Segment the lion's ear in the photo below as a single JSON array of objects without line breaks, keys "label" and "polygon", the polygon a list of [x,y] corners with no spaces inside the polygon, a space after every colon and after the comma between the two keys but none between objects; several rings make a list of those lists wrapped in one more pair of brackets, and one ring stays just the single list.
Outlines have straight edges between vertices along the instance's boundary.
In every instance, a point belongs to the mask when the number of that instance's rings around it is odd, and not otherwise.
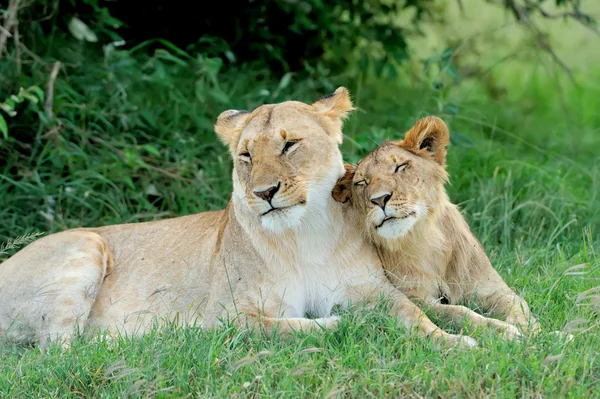
[{"label": "lion's ear", "polygon": [[332,191],[332,195],[334,199],[338,202],[343,203],[347,202],[351,197],[351,192],[352,182],[354,175],[355,171],[355,167],[349,164],[344,165],[345,170],[345,174],[338,180],[335,186]]},{"label": "lion's ear", "polygon": [[326,95],[317,100],[313,105],[319,112],[332,118],[338,118],[343,119],[354,109],[348,90],[344,87],[340,87],[334,92]]},{"label": "lion's ear", "polygon": [[341,129],[344,120],[354,108],[348,91],[345,87],[339,87],[335,92],[324,96],[312,104],[321,120],[328,134],[334,138],[338,144],[341,144],[343,136]]},{"label": "lion's ear", "polygon": [[215,131],[222,142],[230,147],[230,151],[234,152],[237,147],[243,128],[250,114],[248,111],[242,110],[228,110],[221,113],[218,117],[214,127]]},{"label": "lion's ear", "polygon": [[449,131],[445,122],[440,118],[433,116],[428,116],[417,121],[413,127],[406,133],[404,140],[400,141],[398,145],[416,154],[421,154],[425,153],[430,155],[439,164],[445,167],[447,148],[449,141]]}]

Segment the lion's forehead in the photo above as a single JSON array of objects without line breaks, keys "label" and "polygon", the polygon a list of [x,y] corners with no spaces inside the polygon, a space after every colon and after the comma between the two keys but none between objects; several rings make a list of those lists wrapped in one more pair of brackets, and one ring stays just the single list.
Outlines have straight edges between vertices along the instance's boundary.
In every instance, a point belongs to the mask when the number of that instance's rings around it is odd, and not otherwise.
[{"label": "lion's forehead", "polygon": [[290,138],[300,138],[293,136],[311,137],[309,136],[322,137],[325,135],[325,131],[319,122],[318,118],[306,104],[298,103],[305,106],[285,106],[285,103],[272,106],[263,106],[256,110],[254,115],[246,125],[241,136],[241,142],[253,143],[260,139],[264,145],[271,139],[272,142],[278,142],[282,140],[281,131],[284,130]]},{"label": "lion's forehead", "polygon": [[392,175],[396,166],[405,162],[410,161],[414,162],[416,157],[413,154],[390,143],[386,143],[369,154],[359,163],[356,172],[357,179],[370,179],[383,177]]}]

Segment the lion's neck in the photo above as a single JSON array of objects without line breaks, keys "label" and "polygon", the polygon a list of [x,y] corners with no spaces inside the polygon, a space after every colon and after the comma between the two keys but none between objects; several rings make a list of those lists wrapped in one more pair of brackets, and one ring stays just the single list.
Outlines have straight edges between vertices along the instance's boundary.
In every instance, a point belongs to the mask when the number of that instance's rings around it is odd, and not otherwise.
[{"label": "lion's neck", "polygon": [[380,258],[393,283],[403,288],[406,293],[423,299],[434,298],[442,292],[453,304],[457,302],[464,293],[461,291],[465,282],[469,281],[483,270],[492,267],[482,246],[471,232],[467,223],[457,207],[451,203],[445,192],[425,223],[421,223],[402,240],[397,240],[394,246],[376,244]]},{"label": "lion's neck", "polygon": [[376,246],[385,269],[394,273],[397,277],[410,276],[414,278],[435,279],[443,279],[446,274],[448,253],[451,249],[447,235],[445,223],[453,206],[445,193],[443,194],[431,210],[427,218],[417,223],[411,231],[404,237],[398,240],[376,240]]},{"label": "lion's neck", "polygon": [[254,250],[265,262],[266,267],[272,267],[279,270],[288,268],[297,269],[306,265],[324,262],[330,257],[341,233],[341,226],[333,222],[342,217],[340,208],[333,198],[328,198],[323,206],[314,206],[308,209],[302,220],[301,224],[295,228],[280,232],[273,232],[263,226],[258,216],[234,198],[233,203],[233,212],[230,213],[230,217],[234,217],[245,237],[246,242],[250,242]]}]

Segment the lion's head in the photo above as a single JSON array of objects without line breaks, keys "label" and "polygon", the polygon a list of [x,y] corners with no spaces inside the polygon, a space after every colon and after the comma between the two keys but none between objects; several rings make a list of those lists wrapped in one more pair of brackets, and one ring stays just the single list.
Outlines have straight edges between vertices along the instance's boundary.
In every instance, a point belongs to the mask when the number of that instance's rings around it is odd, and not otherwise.
[{"label": "lion's head", "polygon": [[295,101],[264,105],[251,112],[231,110],[221,113],[214,128],[222,141],[228,145],[234,161],[233,181],[234,187],[234,198],[249,208],[261,221],[262,226],[272,231],[281,231],[298,226],[306,212],[312,209],[321,212],[326,208],[326,202],[336,182],[344,173],[342,157],[338,147],[342,140],[342,121],[353,108],[348,91],[341,86],[333,93],[323,97],[311,105]]},{"label": "lion's head", "polygon": [[393,244],[388,240],[397,240],[405,236],[417,225],[427,219],[445,194],[444,185],[448,178],[445,167],[446,151],[449,140],[449,133],[446,124],[437,117],[430,116],[419,120],[406,134],[404,140],[397,142],[386,142],[366,156],[354,167],[346,164],[346,173],[333,190],[333,197],[340,202],[351,200],[353,207],[358,210],[360,220],[364,218],[367,234],[376,241],[385,244]]}]

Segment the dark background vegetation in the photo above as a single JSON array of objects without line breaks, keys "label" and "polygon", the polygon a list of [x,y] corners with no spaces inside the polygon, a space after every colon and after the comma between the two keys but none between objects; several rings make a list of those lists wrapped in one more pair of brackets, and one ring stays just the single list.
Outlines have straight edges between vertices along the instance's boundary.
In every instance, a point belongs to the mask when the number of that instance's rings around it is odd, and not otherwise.
[{"label": "dark background vegetation", "polygon": [[[432,0],[382,1],[328,1],[312,0],[212,2],[209,7],[192,2],[72,0],[11,0],[3,6],[4,28],[0,74],[1,124],[5,125],[0,136],[0,166],[2,174],[2,210],[6,223],[0,224],[0,238],[6,239],[30,230],[52,231],[76,226],[144,220],[224,206],[229,191],[229,161],[211,129],[216,116],[226,108],[253,108],[263,103],[295,98],[309,102],[341,85],[347,86],[367,113],[350,122],[345,152],[351,162],[368,152],[384,133],[400,134],[420,115],[430,113],[454,115],[474,110],[451,98],[452,90],[471,77],[487,92],[485,101],[502,100],[503,88],[471,67],[463,77],[454,48],[419,62],[419,68],[401,69],[411,57],[406,37],[419,34],[422,24],[440,19],[438,6]],[[504,1],[497,8],[512,13],[516,21],[534,30],[533,16],[548,15],[540,3]],[[555,0],[562,14],[583,24],[593,23],[574,0]],[[453,134],[453,141],[468,139],[460,129]],[[410,23],[399,24],[397,19],[410,12]],[[513,129],[511,117],[503,128]],[[484,115],[491,122],[497,115]]]},{"label": "dark background vegetation", "polygon": [[[321,337],[300,337],[296,346],[237,335],[234,331],[161,333],[133,342],[122,342],[114,349],[84,344],[64,359],[59,352],[45,357],[34,351],[14,347],[0,348],[0,396],[124,396],[199,393],[209,396],[297,395],[302,396],[435,395],[565,396],[588,397],[600,377],[594,354],[598,347],[597,297],[584,291],[598,284],[599,173],[600,97],[598,65],[592,65],[585,74],[555,50],[544,22],[562,20],[597,33],[594,20],[576,0],[501,0],[458,2],[462,7],[487,4],[490,12],[504,13],[523,37],[518,56],[506,57],[498,45],[498,62],[490,66],[469,54],[470,44],[445,42],[442,51],[421,58],[409,44],[435,22],[444,25],[443,1],[273,0],[198,2],[67,0],[5,0],[0,3],[0,191],[0,244],[28,233],[49,233],[75,227],[147,221],[224,207],[229,197],[231,165],[228,153],[212,132],[216,116],[225,109],[252,109],[260,105],[292,99],[311,102],[341,85],[348,87],[358,110],[345,126],[344,157],[354,163],[384,140],[399,138],[418,118],[432,113],[448,122],[452,135],[448,161],[452,184],[447,187],[504,278],[527,298],[546,331],[559,330],[588,333],[566,349],[549,336],[531,345],[484,340],[487,349],[469,354],[443,354],[405,336],[382,315],[350,320],[337,332]],[[270,354],[242,368],[238,361],[266,349]],[[10,244],[0,260],[15,252]]]}]

